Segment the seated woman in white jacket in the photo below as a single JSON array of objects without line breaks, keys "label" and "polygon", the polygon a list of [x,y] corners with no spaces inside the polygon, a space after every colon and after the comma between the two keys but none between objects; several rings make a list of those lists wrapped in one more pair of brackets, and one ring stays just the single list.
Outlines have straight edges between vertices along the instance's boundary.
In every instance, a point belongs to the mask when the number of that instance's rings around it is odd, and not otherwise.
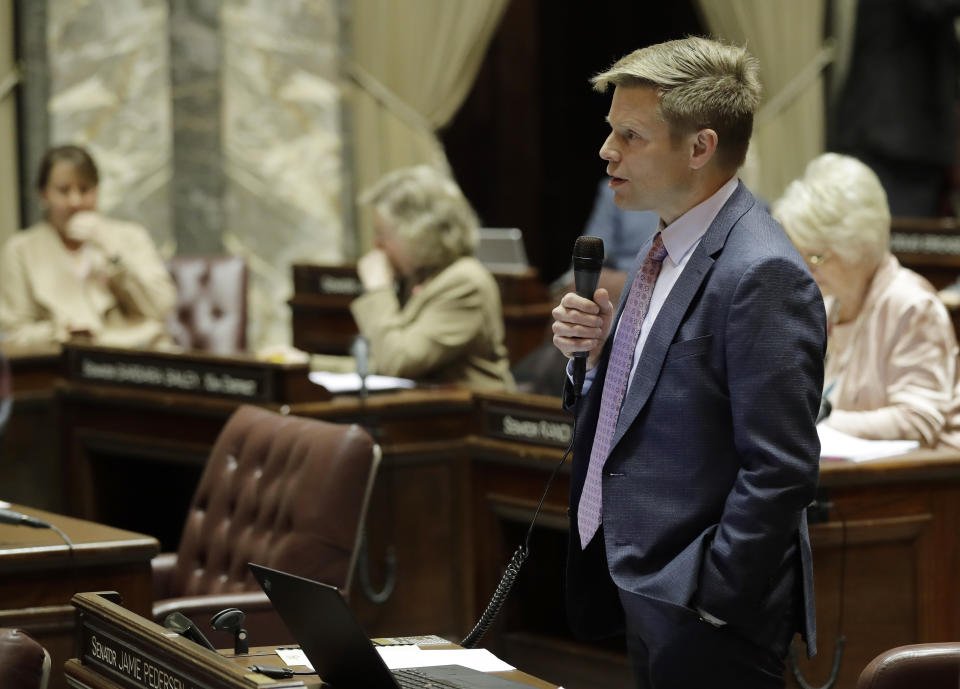
[{"label": "seated woman in white jacket", "polygon": [[[360,332],[369,340],[373,372],[437,383],[461,383],[477,389],[511,389],[513,385],[504,338],[504,327],[499,287],[490,272],[473,257],[477,241],[477,219],[454,180],[425,165],[391,172],[360,198],[374,208],[375,248],[360,258],[356,269],[366,292],[350,305]],[[402,294],[394,292],[395,277],[403,283]]]},{"label": "seated woman in white jacket", "polygon": [[824,423],[840,431],[866,439],[906,439],[919,441],[924,447],[946,447],[960,449],[960,418],[956,336],[948,314],[932,286],[923,277],[901,266],[889,250],[890,215],[885,192],[876,175],[865,165],[852,157],[827,153],[810,162],[803,178],[790,184],[783,197],[773,205],[772,213],[804,256],[830,310],[825,389],[833,410]]},{"label": "seated woman in white jacket", "polygon": [[170,342],[164,324],[176,301],[176,289],[147,231],[141,226],[104,217],[96,212],[99,175],[91,154],[76,145],[54,147],[44,155],[36,184],[45,208],[45,220],[9,238],[0,254],[0,337],[9,342],[25,346],[55,343],[80,338],[99,344],[124,347],[156,346]]}]

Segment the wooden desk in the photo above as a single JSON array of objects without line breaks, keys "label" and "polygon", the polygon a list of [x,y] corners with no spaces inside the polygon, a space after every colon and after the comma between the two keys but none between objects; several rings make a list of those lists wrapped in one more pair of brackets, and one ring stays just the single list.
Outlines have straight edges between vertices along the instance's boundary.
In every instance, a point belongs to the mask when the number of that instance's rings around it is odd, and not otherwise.
[{"label": "wooden desk", "polygon": [[[545,481],[558,462],[570,433],[569,419],[555,397],[479,394],[452,388],[372,395],[366,402],[353,397],[266,406],[309,417],[368,426],[385,451],[368,518],[367,591],[372,594],[382,588],[394,556],[395,589],[381,604],[365,594],[360,572],[350,601],[368,632],[376,636],[430,633],[464,636],[486,604],[509,557],[521,541]],[[827,674],[842,599],[847,650],[840,686],[847,686],[874,654],[902,643],[960,639],[960,559],[954,530],[960,519],[960,454],[915,453],[895,460],[862,464],[824,463],[820,482],[832,507],[823,523],[812,526],[821,654],[814,663],[800,662],[812,683],[822,683]],[[152,487],[164,483],[163,528],[184,513],[212,442],[239,401],[75,381],[66,381],[60,391],[65,442],[76,465],[107,480],[93,480],[100,494],[88,504],[100,520],[107,516],[126,529],[142,504],[111,499],[105,490],[121,491],[149,469]],[[592,686],[601,677],[606,687],[631,686],[621,639],[598,645],[577,644],[565,630],[561,590],[566,543],[568,474],[565,467],[547,498],[531,543],[532,551],[499,622],[484,642],[507,660],[572,689]]]},{"label": "wooden desk", "polygon": [[[326,354],[348,354],[351,343],[358,331],[349,308],[350,302],[362,293],[362,286],[352,265],[330,266],[326,265],[296,264],[293,268],[294,295],[288,302],[292,313],[293,345],[305,351]],[[500,288],[505,328],[505,342],[512,365],[540,345],[548,335],[552,309],[555,305],[550,299],[547,289],[539,280],[536,270],[532,269],[518,274],[493,274]]]},{"label": "wooden desk", "polygon": [[70,600],[77,591],[108,590],[119,592],[128,608],[142,614],[149,614],[153,598],[150,559],[160,551],[157,541],[151,537],[14,504],[13,509],[41,519],[60,528],[74,544],[72,552],[55,531],[0,524],[0,626],[22,628],[48,649],[52,659],[51,689],[62,689],[66,686],[62,671],[63,663],[74,654],[75,616]]},{"label": "wooden desk", "polygon": [[[313,401],[279,400],[261,405],[280,412],[366,426],[384,449],[367,521],[367,546],[359,566],[351,602],[366,630],[377,636],[435,633],[459,636],[472,624],[472,571],[467,565],[471,543],[463,537],[469,516],[463,510],[469,489],[461,443],[473,416],[473,400],[467,389],[447,388],[372,395],[365,401],[351,396]],[[154,535],[167,551],[176,549],[182,529],[182,522],[212,446],[223,425],[242,400],[134,386],[110,385],[70,376],[57,391],[61,409],[64,468],[75,491],[70,500],[78,516]],[[149,492],[138,488],[149,484]]]},{"label": "wooden desk", "polygon": [[[273,648],[253,648],[249,654],[237,657],[229,651],[211,652],[149,621],[98,595],[82,592],[74,598],[80,628],[78,656],[66,662],[65,673],[76,686],[85,689],[151,689],[180,686],[202,689],[249,689],[254,686],[264,689],[287,687],[321,687],[321,681],[314,675],[297,676],[291,680],[273,680],[247,669],[249,664],[283,665]],[[532,687],[543,689],[556,689],[554,685],[517,670],[497,674]]]},{"label": "wooden desk", "polygon": [[55,429],[57,425],[54,388],[61,372],[59,346],[24,349],[1,343],[0,348],[9,361],[12,383],[13,405],[6,429],[0,436],[0,499],[18,502],[56,511],[62,510],[57,442]]},{"label": "wooden desk", "polygon": [[[807,662],[800,640],[796,641],[801,668],[810,684],[819,686],[828,678],[839,623],[848,642],[837,688],[853,688],[860,671],[876,654],[902,644],[960,639],[960,552],[956,530],[960,520],[960,453],[917,451],[897,458],[860,464],[825,461],[821,467],[821,498],[830,504],[825,521],[811,526],[817,607],[819,657]],[[466,442],[472,470],[476,583],[476,608],[484,605],[500,577],[503,565],[522,540],[547,476],[560,460],[564,436],[558,399],[532,396],[477,395],[480,424]],[[562,606],[562,573],[566,552],[569,476],[566,465],[548,494],[531,545],[531,551],[500,620],[485,643],[501,657],[547,678],[563,677],[567,689],[632,686],[620,638],[603,644],[580,644],[567,631]],[[797,686],[791,676],[787,686]]]},{"label": "wooden desk", "polygon": [[[307,364],[279,364],[193,352],[177,353],[66,345],[63,351],[65,380],[56,389],[61,422],[60,472],[66,481],[62,499],[70,513],[80,517],[158,536],[166,549],[176,545],[183,524],[176,515],[185,516],[197,480],[216,436],[231,412],[244,402],[278,409],[289,403],[329,399],[330,392],[309,382]],[[121,517],[131,512],[137,516],[131,521]]]}]

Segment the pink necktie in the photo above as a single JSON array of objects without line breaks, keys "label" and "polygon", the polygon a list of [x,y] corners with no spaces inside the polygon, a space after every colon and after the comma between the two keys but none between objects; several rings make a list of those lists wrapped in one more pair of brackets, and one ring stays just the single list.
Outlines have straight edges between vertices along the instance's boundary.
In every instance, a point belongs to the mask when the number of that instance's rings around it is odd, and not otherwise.
[{"label": "pink necktie", "polygon": [[632,284],[613,344],[606,373],[594,441],[578,509],[578,523],[581,546],[584,550],[600,526],[602,513],[602,469],[607,458],[628,384],[638,337],[662,263],[667,253],[660,233],[658,232],[642,266]]}]

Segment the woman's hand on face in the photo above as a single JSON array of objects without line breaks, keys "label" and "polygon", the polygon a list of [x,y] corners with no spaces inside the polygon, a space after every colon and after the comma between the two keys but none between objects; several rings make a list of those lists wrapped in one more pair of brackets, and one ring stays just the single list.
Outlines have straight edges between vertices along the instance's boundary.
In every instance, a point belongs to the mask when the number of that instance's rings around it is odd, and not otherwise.
[{"label": "woman's hand on face", "polygon": [[358,276],[365,289],[369,291],[388,288],[392,286],[394,279],[394,271],[386,254],[381,249],[373,249],[358,260],[357,265]]},{"label": "woman's hand on face", "polygon": [[65,235],[68,240],[81,244],[88,243],[99,244],[99,231],[102,221],[100,214],[94,211],[80,211],[72,215],[67,221],[65,227]]}]

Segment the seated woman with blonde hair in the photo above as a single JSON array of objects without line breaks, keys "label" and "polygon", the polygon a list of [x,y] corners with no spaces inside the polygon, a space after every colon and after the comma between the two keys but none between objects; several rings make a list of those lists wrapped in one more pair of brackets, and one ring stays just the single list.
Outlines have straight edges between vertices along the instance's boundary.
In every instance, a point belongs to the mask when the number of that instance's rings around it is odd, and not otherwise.
[{"label": "seated woman with blonde hair", "polygon": [[[419,166],[390,172],[360,198],[373,207],[375,228],[375,248],[360,258],[356,269],[366,293],[353,301],[350,308],[361,333],[370,341],[372,372],[438,383],[461,383],[481,389],[509,389],[514,386],[504,341],[504,327],[499,288],[491,273],[473,257],[478,238],[476,216],[457,185],[450,178],[428,166]],[[394,290],[394,280],[398,277],[404,286],[400,299]]]},{"label": "seated woman with blonde hair", "polygon": [[147,231],[141,226],[104,217],[96,212],[99,175],[90,153],[77,146],[67,145],[49,149],[41,162],[37,185],[45,210],[45,220],[9,238],[0,254],[0,335],[8,342],[25,346],[54,343],[79,338],[100,344],[123,347],[142,347],[169,343],[164,321],[175,305],[176,289]]},{"label": "seated woman with blonde hair", "polygon": [[811,161],[803,178],[790,184],[783,197],[773,205],[772,213],[804,256],[824,296],[830,315],[825,386],[833,411],[824,423],[842,432],[868,439],[907,439],[919,441],[923,446],[960,448],[960,408],[958,404],[957,340],[948,314],[932,286],[923,277],[901,266],[889,250],[890,215],[886,195],[876,175],[866,165],[851,157],[828,153]]}]

